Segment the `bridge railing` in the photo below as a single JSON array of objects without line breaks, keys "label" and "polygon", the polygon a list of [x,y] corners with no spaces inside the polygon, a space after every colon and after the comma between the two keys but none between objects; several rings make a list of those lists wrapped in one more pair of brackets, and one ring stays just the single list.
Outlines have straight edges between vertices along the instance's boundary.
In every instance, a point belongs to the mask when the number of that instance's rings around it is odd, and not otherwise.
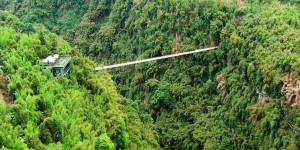
[{"label": "bridge railing", "polygon": [[103,66],[97,67],[93,70],[97,71],[107,69],[115,68],[120,67],[131,65],[142,63],[146,62],[159,60],[164,59],[170,58],[173,57],[181,56],[195,53],[203,52],[217,49],[219,47],[217,46],[215,47],[206,48],[202,49],[199,49],[191,51],[185,52],[174,54],[162,56],[151,58],[140,60],[129,62],[122,63],[118,64]]}]

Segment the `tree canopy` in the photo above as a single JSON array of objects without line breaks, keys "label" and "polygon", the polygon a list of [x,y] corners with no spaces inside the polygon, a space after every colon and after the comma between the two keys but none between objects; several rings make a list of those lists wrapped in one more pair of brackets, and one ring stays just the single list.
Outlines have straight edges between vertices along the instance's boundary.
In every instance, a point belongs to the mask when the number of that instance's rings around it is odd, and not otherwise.
[{"label": "tree canopy", "polygon": [[[33,1],[1,0],[0,8],[7,11],[0,11],[0,61],[5,67],[0,75],[4,76],[8,81],[6,88],[9,94],[13,96],[15,102],[7,108],[4,103],[0,103],[0,130],[6,132],[0,132],[0,147],[10,149],[113,149],[300,149],[300,136],[290,127],[300,128],[300,87],[298,87],[300,69],[300,3],[296,0],[240,0],[234,1],[224,0],[205,0],[193,1],[181,0],[157,1],[141,0],[75,0],[59,1],[55,0]],[[94,72],[92,68],[105,64],[111,64],[177,53],[211,46],[220,46],[217,50],[132,66],[105,71]],[[72,55],[71,71],[68,75],[55,77],[40,65],[40,59],[55,53]]]}]

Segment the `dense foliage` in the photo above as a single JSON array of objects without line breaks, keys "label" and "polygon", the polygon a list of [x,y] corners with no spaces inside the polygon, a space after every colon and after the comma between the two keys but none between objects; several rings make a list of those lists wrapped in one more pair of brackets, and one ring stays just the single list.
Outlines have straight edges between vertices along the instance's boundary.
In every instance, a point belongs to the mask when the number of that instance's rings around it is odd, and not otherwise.
[{"label": "dense foliage", "polygon": [[[300,149],[300,138],[289,126],[285,118],[295,125],[300,125],[300,109],[281,105],[286,98],[281,92],[283,78],[292,73],[299,74],[300,58],[300,6],[298,0],[272,0],[266,1],[254,0],[231,2],[202,0],[198,1],[177,0],[163,1],[134,0],[44,1],[15,1],[3,0],[0,4],[0,8],[10,11],[26,22],[41,23],[50,30],[60,35],[73,46],[77,46],[85,55],[102,64],[108,64],[146,58],[218,45],[219,49],[215,51],[143,64],[111,70],[118,91],[129,100],[124,100],[118,94],[107,72],[94,73],[90,70],[96,65],[66,44],[55,42],[43,34],[46,30],[33,34],[31,39],[38,39],[38,48],[34,47],[34,54],[19,52],[6,54],[5,61],[8,66],[6,73],[8,79],[14,79],[9,84],[10,93],[14,94],[17,100],[23,100],[21,105],[7,108],[21,111],[16,111],[18,115],[25,115],[32,109],[21,109],[33,99],[39,102],[36,108],[42,118],[31,129],[39,130],[30,132],[35,139],[45,144],[59,141],[65,146],[73,147],[70,139],[78,136],[79,146],[94,145],[87,148],[110,149],[118,148],[137,149],[141,146],[151,149],[159,147],[168,149]],[[72,54],[75,58],[71,73],[66,77],[52,78],[47,71],[34,72],[48,76],[29,84],[34,78],[25,72],[36,69],[25,68],[32,66],[49,51]],[[24,33],[37,31],[29,24],[19,24],[17,20],[15,24],[5,23]],[[19,49],[11,43],[21,43],[13,36],[0,45],[8,45],[12,48]],[[14,62],[19,56],[23,61],[21,71],[17,72]],[[258,91],[268,94],[268,101],[262,101]],[[19,118],[10,117],[13,122],[30,122]],[[62,110],[62,106],[67,111],[78,115],[71,116]],[[70,126],[74,128],[74,135],[69,135]],[[15,32],[15,30],[5,28],[5,31]],[[46,80],[56,85],[45,84]],[[11,54],[17,55],[11,61]],[[42,91],[47,86],[47,93]],[[11,123],[11,126],[16,128],[16,124]],[[19,84],[12,82],[21,80]],[[67,124],[74,121],[73,126]],[[87,131],[90,136],[84,136]],[[42,94],[49,94],[43,98]],[[88,102],[82,104],[83,99]],[[296,76],[295,82],[300,79]],[[42,28],[40,24],[37,28]]]},{"label": "dense foliage", "polygon": [[[137,149],[141,148],[148,149],[154,149],[158,147],[152,128],[151,121],[143,123],[139,117],[138,111],[131,106],[129,101],[122,98],[117,92],[111,77],[105,72],[93,72],[94,63],[90,60],[78,52],[78,50],[71,47],[62,39],[39,26],[35,27],[29,24],[22,24],[20,20],[6,12],[0,11],[0,41],[1,59],[0,64],[4,64],[4,68],[5,76],[8,80],[7,90],[15,99],[14,103],[7,108],[4,102],[0,101],[1,112],[0,119],[1,124],[0,145],[3,149],[69,149],[73,148],[78,149],[115,149],[124,148]],[[41,67],[41,58],[53,53],[68,54],[72,55],[71,72],[66,76],[53,77],[49,70],[46,70]]]}]

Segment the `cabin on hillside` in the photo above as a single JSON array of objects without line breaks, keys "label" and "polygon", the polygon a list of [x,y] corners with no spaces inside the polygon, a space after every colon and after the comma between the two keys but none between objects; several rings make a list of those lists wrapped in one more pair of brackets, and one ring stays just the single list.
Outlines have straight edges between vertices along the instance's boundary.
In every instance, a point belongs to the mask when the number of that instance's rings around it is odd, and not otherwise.
[{"label": "cabin on hillside", "polygon": [[58,74],[64,75],[68,73],[70,69],[71,56],[67,55],[62,55],[54,54],[53,56],[49,56],[42,61],[44,67],[46,68],[50,68],[53,75],[55,76],[60,75]]}]

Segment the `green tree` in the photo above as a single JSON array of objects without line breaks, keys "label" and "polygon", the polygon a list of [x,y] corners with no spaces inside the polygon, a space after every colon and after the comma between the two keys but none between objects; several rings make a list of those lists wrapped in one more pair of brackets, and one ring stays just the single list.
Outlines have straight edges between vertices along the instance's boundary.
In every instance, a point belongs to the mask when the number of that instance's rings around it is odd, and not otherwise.
[{"label": "green tree", "polygon": [[107,135],[108,134],[103,134],[101,135],[100,136],[100,137],[96,139],[95,148],[95,150],[113,150],[115,149],[115,145],[114,144],[111,140]]},{"label": "green tree", "polygon": [[170,84],[167,82],[163,81],[159,83],[153,94],[150,99],[150,106],[155,109],[165,108],[169,108],[171,104],[171,100],[170,88]]}]

